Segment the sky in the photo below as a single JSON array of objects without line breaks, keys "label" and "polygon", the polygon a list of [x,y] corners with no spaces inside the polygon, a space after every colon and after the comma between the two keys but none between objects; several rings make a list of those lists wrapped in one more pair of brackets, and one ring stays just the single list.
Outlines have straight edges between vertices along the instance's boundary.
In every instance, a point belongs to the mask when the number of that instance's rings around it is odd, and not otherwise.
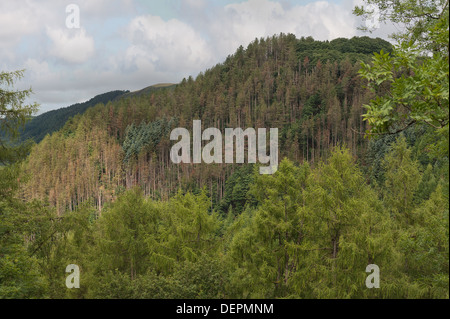
[{"label": "sky", "polygon": [[157,1],[129,0],[1,0],[0,5],[0,71],[9,71],[25,69],[25,77],[16,85],[18,89],[32,88],[34,92],[30,101],[40,103],[38,114],[88,100],[94,96],[114,90],[137,90],[159,83],[178,83],[189,76],[195,77],[201,72],[223,61],[241,45],[245,47],[256,38],[272,36],[281,32],[294,34],[298,37],[311,36],[317,40],[330,40],[341,37],[349,38],[364,35],[388,39],[388,34],[393,33],[392,26],[382,25],[370,35],[360,31],[356,28],[366,22],[352,14],[352,10],[361,0],[173,0]]}]

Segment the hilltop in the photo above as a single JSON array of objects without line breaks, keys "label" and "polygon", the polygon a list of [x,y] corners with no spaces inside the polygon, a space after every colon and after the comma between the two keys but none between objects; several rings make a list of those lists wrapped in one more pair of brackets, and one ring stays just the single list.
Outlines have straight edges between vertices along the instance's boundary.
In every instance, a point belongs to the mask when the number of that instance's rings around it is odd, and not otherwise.
[{"label": "hilltop", "polygon": [[110,102],[125,98],[129,98],[142,95],[147,95],[154,91],[166,88],[170,88],[175,86],[174,84],[162,83],[147,87],[141,90],[131,92],[128,90],[118,90],[105,93],[98,95],[87,101],[82,103],[77,103],[70,106],[47,112],[33,118],[27,123],[21,134],[21,140],[24,141],[32,138],[38,144],[47,134],[51,134],[61,129],[70,118],[80,114],[83,114],[86,110],[99,104],[106,104]]},{"label": "hilltop", "polygon": [[170,130],[176,127],[191,128],[192,120],[201,120],[204,128],[213,127],[220,129],[243,127],[279,128],[280,158],[287,157],[297,162],[318,162],[337,145],[348,145],[353,155],[363,160],[368,146],[364,133],[367,128],[362,119],[362,104],[372,97],[357,74],[361,61],[368,61],[373,53],[382,50],[389,51],[391,46],[387,41],[367,37],[326,41],[316,41],[311,38],[296,39],[294,35],[281,35],[268,38],[257,39],[245,49],[241,47],[223,62],[193,78],[184,79],[177,85],[168,84],[148,87],[139,91],[118,94],[111,102],[99,105],[73,117],[61,130],[46,138],[34,148],[28,160],[27,169],[33,177],[26,187],[27,198],[46,198],[61,211],[73,209],[87,200],[94,200],[100,209],[124,190],[140,184],[146,195],[156,198],[169,198],[179,188],[195,191],[207,186],[216,206],[225,212],[229,205],[242,207],[246,199],[230,200],[226,189],[232,186],[227,182],[240,165],[173,165],[170,160]]}]

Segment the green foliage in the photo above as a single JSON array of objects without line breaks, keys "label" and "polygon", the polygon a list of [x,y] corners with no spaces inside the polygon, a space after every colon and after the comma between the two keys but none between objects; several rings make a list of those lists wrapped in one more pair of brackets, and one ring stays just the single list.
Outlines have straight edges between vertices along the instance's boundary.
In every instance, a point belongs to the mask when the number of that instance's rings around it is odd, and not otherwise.
[{"label": "green foliage", "polygon": [[20,170],[17,165],[0,168],[0,290],[0,298],[41,298],[45,296],[48,284],[42,275],[39,256],[36,252],[36,248],[44,248],[48,240],[53,216],[50,211],[35,203],[26,204],[16,198],[19,185],[17,179]]},{"label": "green foliage", "polygon": [[254,173],[252,165],[248,165],[241,167],[232,174],[227,180],[225,184],[225,195],[220,204],[220,210],[222,214],[227,214],[231,210],[233,211],[234,215],[238,215],[243,212],[246,204],[254,205],[255,201],[254,197],[249,193],[250,187],[254,181]]},{"label": "green foliage", "polygon": [[145,201],[140,190],[136,187],[134,190],[127,192],[119,198],[117,202],[108,210],[104,211],[98,224],[100,236],[97,239],[99,249],[102,253],[103,258],[98,260],[99,264],[95,267],[102,269],[118,270],[130,274],[132,279],[138,274],[144,274],[148,268],[148,258],[147,241],[152,239],[147,236],[156,236],[157,222],[159,215],[159,211],[153,206],[151,202]]},{"label": "green foliage", "polygon": [[10,88],[17,81],[23,78],[24,70],[12,72],[0,72],[0,165],[10,164],[25,157],[30,147],[29,143],[22,145],[17,145],[20,130],[26,123],[37,109],[38,105],[36,103],[27,105],[24,105],[25,100],[32,94],[32,89],[11,91]]},{"label": "green foliage", "polygon": [[85,251],[96,258],[82,258],[88,278],[86,282],[88,295],[92,298],[193,298],[214,298],[225,295],[217,281],[224,282],[223,274],[225,270],[219,261],[215,258],[218,246],[216,239],[219,223],[218,216],[209,214],[209,201],[204,194],[196,195],[180,193],[167,203],[157,202],[144,198],[142,192],[138,187],[119,196],[119,200],[101,214],[94,228],[93,241]]},{"label": "green foliage", "polygon": [[124,161],[127,162],[131,160],[129,159],[135,158],[144,150],[148,152],[153,152],[163,138],[167,138],[174,127],[176,121],[173,119],[168,120],[166,119],[159,119],[146,125],[144,121],[138,127],[133,124],[127,127],[125,139],[122,146],[125,154]]},{"label": "green foliage", "polygon": [[322,103],[320,95],[320,93],[316,93],[313,95],[307,100],[303,110],[303,116],[307,118],[314,116],[318,114],[322,111]]},{"label": "green foliage", "polygon": [[132,281],[129,274],[117,271],[108,271],[102,274],[98,281],[93,285],[89,291],[90,298],[111,299],[213,299],[224,298],[226,293],[224,289],[227,285],[227,273],[222,264],[216,259],[214,260],[206,256],[196,263],[192,263],[188,262],[180,265],[179,269],[170,276],[166,276],[158,275],[153,272],[149,272],[143,275],[139,275]]},{"label": "green foliage", "polygon": [[406,140],[402,135],[393,146],[390,152],[386,155],[385,162],[385,203],[395,217],[400,221],[404,223],[411,223],[411,212],[413,205],[413,197],[418,188],[420,180],[419,164],[411,159],[411,150],[407,148]]},{"label": "green foliage", "polygon": [[33,230],[41,222],[39,217],[32,215],[33,209],[42,214],[43,210],[33,204],[27,204],[16,198],[20,188],[19,180],[20,166],[16,163],[22,159],[28,150],[29,144],[25,145],[17,144],[19,131],[36,109],[38,105],[22,105],[27,97],[32,93],[31,89],[20,91],[9,90],[16,81],[23,77],[23,71],[14,72],[0,72],[0,165],[5,165],[0,167],[0,298],[37,298],[45,296],[46,282],[39,272],[39,259],[32,252],[33,247],[32,242],[36,238],[40,238],[43,234],[34,234]]},{"label": "green foliage", "polygon": [[375,39],[367,37],[354,37],[350,39],[342,38],[338,38],[331,41],[323,41],[325,42],[316,41],[311,37],[302,37],[297,44],[297,50],[299,58],[302,62],[307,56],[311,66],[315,66],[319,60],[323,62],[327,61],[334,62],[340,61],[348,59],[351,63],[355,63],[359,61],[364,61],[368,60],[368,55],[370,55],[381,50],[388,52],[392,52],[392,45],[388,42],[380,38]]},{"label": "green foliage", "polygon": [[436,188],[438,184],[438,181],[434,172],[433,165],[429,164],[424,172],[422,176],[422,178],[418,186],[417,191],[415,195],[415,201],[419,202],[419,203],[429,199],[431,194],[433,193]]},{"label": "green foliage", "polygon": [[[104,207],[101,213],[90,205],[82,205],[74,212],[59,217],[37,202],[27,205],[13,199],[0,201],[1,222],[0,233],[1,246],[0,291],[2,298],[86,298],[129,299],[170,298],[174,299],[233,298],[448,298],[448,203],[444,189],[440,184],[419,202],[412,199],[420,182],[427,189],[431,178],[418,178],[417,162],[412,161],[404,138],[400,138],[386,155],[386,193],[379,194],[369,185],[348,150],[337,148],[326,161],[314,168],[306,164],[298,166],[286,159],[281,162],[277,173],[271,176],[259,175],[256,166],[247,192],[254,200],[254,205],[246,205],[241,214],[230,213],[225,220],[211,209],[211,202],[204,190],[196,195],[179,192],[167,201],[156,201],[144,196],[140,187],[126,191],[113,203]],[[81,268],[81,289],[65,289],[64,268],[73,262]],[[366,267],[376,263],[382,270],[381,289],[366,289]],[[244,167],[235,174],[235,186],[250,170]],[[408,207],[403,207],[404,184],[416,186],[407,187]],[[17,190],[12,171],[9,186]],[[434,176],[429,167],[424,175]],[[8,175],[8,170],[3,168],[0,173]]]},{"label": "green foliage", "polygon": [[415,281],[421,286],[427,288],[423,293],[425,298],[448,298],[449,294],[448,290],[449,282],[448,270],[449,266],[449,210],[448,201],[443,195],[443,188],[439,185],[428,200],[414,210],[412,226],[405,230],[400,237],[399,244],[402,254],[405,273],[409,275],[411,281]]},{"label": "green foliage", "polygon": [[[369,104],[365,105],[367,111],[365,118],[372,128],[369,134],[389,133],[401,131],[416,123],[429,125],[435,129],[435,137],[441,138],[433,142],[443,156],[448,154],[449,96],[449,14],[448,1],[443,0],[431,1],[425,3],[406,0],[401,1],[381,0],[368,0],[365,2],[379,8],[381,21],[389,20],[393,22],[400,22],[406,26],[405,31],[392,35],[398,42],[391,54],[382,51],[375,54],[371,64],[363,63],[359,74],[369,82],[369,88],[377,95]],[[373,13],[362,7],[356,7],[355,14],[366,17]]]},{"label": "green foliage", "polygon": [[[278,171],[272,176],[257,176],[251,191],[260,204],[254,213],[249,224],[244,224],[242,230],[235,235],[231,243],[231,254],[232,262],[238,270],[233,279],[233,288],[240,298],[271,298],[286,295],[287,285],[296,268],[299,242],[301,238],[301,225],[297,214],[297,210],[302,201],[302,190],[305,186],[306,179],[309,173],[308,164],[301,168],[295,167],[292,162],[285,160],[280,163]],[[248,289],[252,286],[256,289]],[[242,223],[239,218],[238,223]],[[247,218],[245,214],[243,218]]]},{"label": "green foliage", "polygon": [[[402,130],[415,123],[425,123],[437,129],[444,129],[448,124],[448,77],[448,57],[437,53],[430,58],[421,56],[419,49],[409,44],[403,44],[395,48],[392,56],[383,52],[375,55],[371,65],[363,63],[360,72],[361,76],[369,81],[370,88],[377,93],[377,97],[366,107],[367,111],[365,118],[373,128],[372,133],[379,133]],[[385,93],[385,88],[389,88],[389,91]]]},{"label": "green foliage", "polygon": [[[296,275],[294,281],[294,285],[301,296],[319,298],[356,298],[377,296],[377,292],[367,291],[364,286],[365,267],[370,264],[376,264],[383,268],[388,276],[391,265],[394,261],[393,257],[394,245],[392,236],[390,219],[378,201],[376,195],[370,187],[366,185],[361,173],[347,150],[336,149],[326,164],[322,164],[311,176],[308,187],[305,192],[305,204],[299,212],[305,226],[304,233],[304,246],[301,257],[304,263]],[[384,288],[388,289],[389,284],[385,283]]]},{"label": "green foliage", "polygon": [[[422,49],[428,50],[441,49],[445,49],[443,43],[435,43],[436,36],[440,36],[443,41],[446,36],[448,42],[448,2],[445,0],[436,0],[425,2],[419,2],[412,0],[365,0],[364,2],[369,6],[359,6],[355,7],[354,12],[357,16],[361,16],[366,19],[371,18],[374,12],[369,4],[378,8],[379,17],[378,18],[380,22],[390,21],[396,23],[400,23],[405,26],[398,32],[390,35],[399,42],[414,42],[420,44]],[[438,31],[434,37],[429,34],[430,30]],[[360,29],[370,31],[365,26]],[[447,29],[444,27],[447,22]]]}]

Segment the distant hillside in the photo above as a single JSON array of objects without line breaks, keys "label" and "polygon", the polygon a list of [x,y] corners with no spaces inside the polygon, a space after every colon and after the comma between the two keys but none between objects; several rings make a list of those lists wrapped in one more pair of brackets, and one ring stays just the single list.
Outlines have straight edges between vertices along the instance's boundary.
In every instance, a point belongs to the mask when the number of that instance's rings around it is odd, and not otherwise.
[{"label": "distant hillside", "polygon": [[116,101],[120,99],[135,97],[139,97],[140,96],[149,94],[154,93],[154,92],[159,90],[169,88],[167,89],[175,88],[176,84],[168,83],[163,83],[159,84],[153,85],[137,91],[127,93],[117,97],[114,100]]},{"label": "distant hillside", "polygon": [[21,134],[21,139],[24,141],[32,138],[38,144],[45,136],[59,130],[64,126],[68,119],[75,116],[75,115],[82,114],[89,108],[97,105],[98,104],[105,104],[125,98],[136,97],[149,94],[156,91],[166,88],[172,88],[176,86],[175,84],[167,83],[163,83],[147,87],[141,90],[133,92],[117,90],[102,94],[96,96],[87,102],[74,104],[68,107],[48,112],[34,118],[29,122],[26,125]]},{"label": "distant hillside", "polygon": [[106,104],[111,101],[112,101],[125,94],[129,93],[129,91],[120,91],[118,90],[98,95],[86,102],[82,103],[78,103],[65,108],[63,108],[45,113],[32,119],[31,121],[27,123],[21,134],[21,140],[33,139],[38,144],[45,136],[61,129],[67,121],[70,118],[78,114],[82,114],[89,108],[99,104]]}]

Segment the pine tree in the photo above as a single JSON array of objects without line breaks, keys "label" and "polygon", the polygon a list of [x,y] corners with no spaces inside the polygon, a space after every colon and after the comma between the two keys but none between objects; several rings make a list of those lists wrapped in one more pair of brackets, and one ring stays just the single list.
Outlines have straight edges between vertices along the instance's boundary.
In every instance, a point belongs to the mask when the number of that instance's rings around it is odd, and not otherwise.
[{"label": "pine tree", "polygon": [[293,280],[296,295],[305,298],[355,298],[372,296],[377,293],[369,293],[365,285],[365,268],[371,264],[376,264],[383,269],[383,273],[388,273],[393,262],[392,257],[395,252],[390,219],[378,200],[376,195],[366,183],[348,150],[336,148],[326,163],[321,164],[311,175],[304,193],[305,203],[299,210],[299,217],[302,221],[303,229],[303,246],[300,250],[299,258],[300,264]]},{"label": "pine tree", "polygon": [[420,181],[420,174],[417,162],[411,159],[411,151],[408,147],[405,138],[402,134],[398,139],[391,147],[391,151],[386,155],[384,163],[385,169],[385,202],[387,206],[391,211],[395,219],[402,223],[410,224],[412,211],[414,203],[413,198]]},{"label": "pine tree", "polygon": [[280,163],[279,170],[272,176],[256,176],[256,181],[251,191],[261,204],[254,213],[251,222],[238,233],[231,244],[232,255],[239,268],[241,273],[238,278],[247,277],[243,283],[245,285],[251,285],[256,288],[249,293],[244,290],[249,288],[241,288],[240,293],[245,294],[239,297],[257,297],[262,298],[287,296],[291,278],[297,269],[298,261],[298,249],[302,239],[302,228],[296,211],[302,202],[302,191],[306,186],[306,180],[309,173],[309,168],[306,164],[300,168],[296,167],[289,160],[285,159]]},{"label": "pine tree", "polygon": [[31,88],[26,90],[9,90],[17,81],[23,78],[24,70],[12,72],[0,72],[0,164],[8,164],[13,163],[26,156],[30,143],[16,145],[19,138],[20,129],[29,121],[31,116],[38,108],[38,104],[35,103],[27,105],[24,104],[25,100],[32,94]]}]

